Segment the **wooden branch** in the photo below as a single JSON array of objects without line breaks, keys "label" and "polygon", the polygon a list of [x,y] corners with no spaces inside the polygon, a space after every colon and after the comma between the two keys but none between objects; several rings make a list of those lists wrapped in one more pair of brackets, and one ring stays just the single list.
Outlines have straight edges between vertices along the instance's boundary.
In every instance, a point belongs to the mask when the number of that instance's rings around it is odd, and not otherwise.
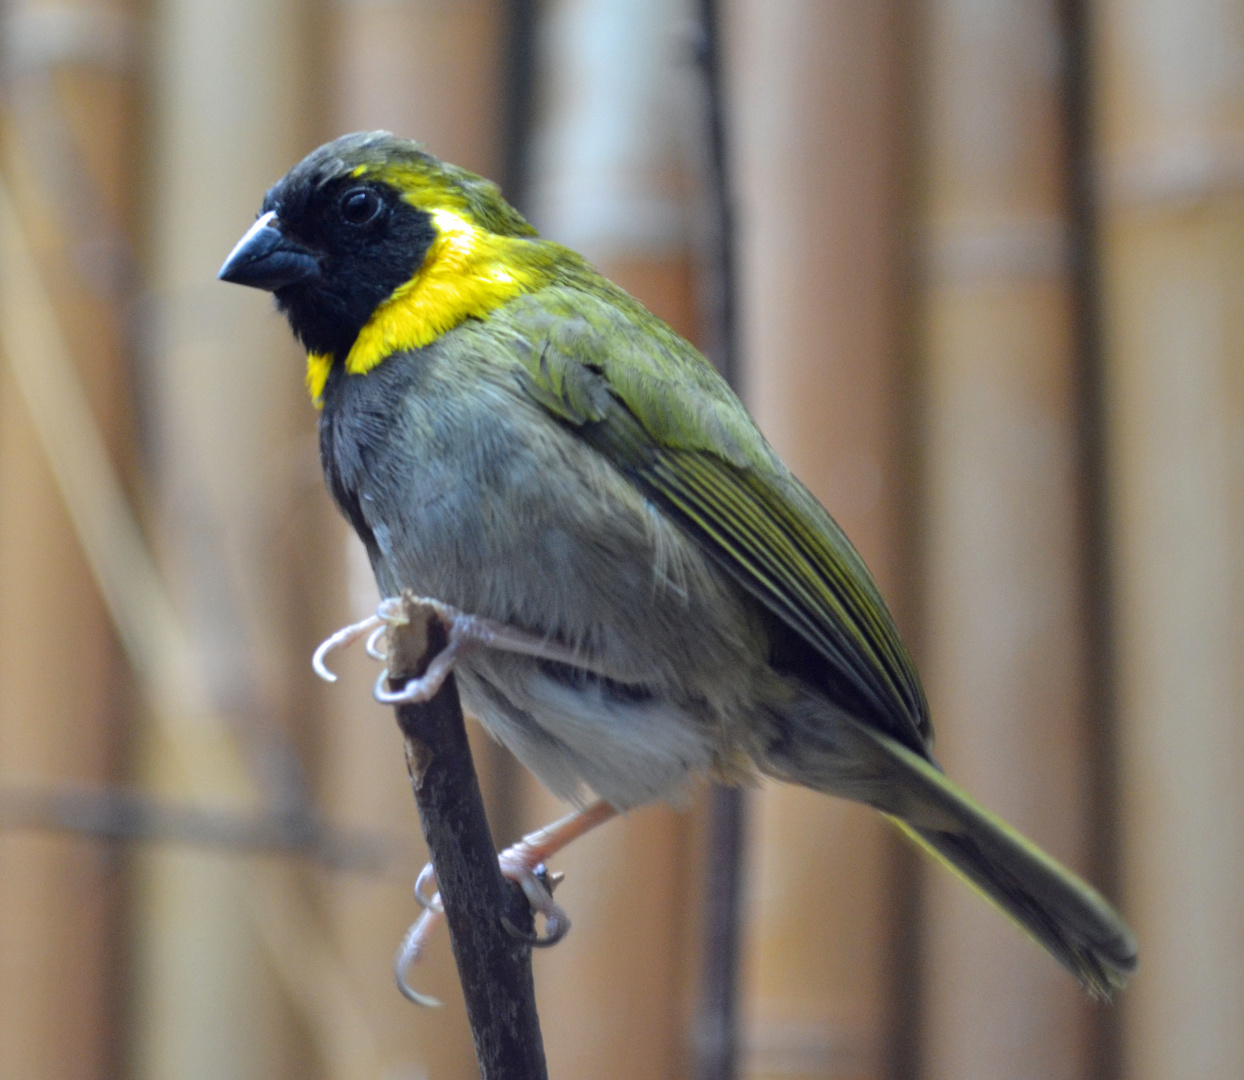
[{"label": "wooden branch", "polygon": [[[396,707],[398,724],[404,734],[408,768],[425,836],[435,869],[483,1080],[547,1080],[547,1070],[535,1001],[530,945],[504,926],[502,918],[526,934],[534,931],[532,912],[520,888],[502,879],[469,747],[456,685],[451,674],[437,695],[425,704],[403,704]],[[404,608],[408,623],[391,631],[390,684],[396,689],[425,672],[429,662],[448,644],[447,631],[433,609],[404,594]]]}]

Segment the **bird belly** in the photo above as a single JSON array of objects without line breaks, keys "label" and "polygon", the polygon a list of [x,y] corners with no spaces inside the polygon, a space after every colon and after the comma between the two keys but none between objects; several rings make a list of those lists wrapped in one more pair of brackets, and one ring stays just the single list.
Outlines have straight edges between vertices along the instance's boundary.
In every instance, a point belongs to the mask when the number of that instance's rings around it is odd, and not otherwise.
[{"label": "bird belly", "polygon": [[637,691],[623,692],[592,677],[572,678],[549,674],[537,660],[490,656],[466,662],[459,669],[459,683],[466,708],[559,798],[582,805],[587,788],[621,811],[660,798],[678,799],[691,776],[711,768],[719,752],[711,724],[673,702]]}]

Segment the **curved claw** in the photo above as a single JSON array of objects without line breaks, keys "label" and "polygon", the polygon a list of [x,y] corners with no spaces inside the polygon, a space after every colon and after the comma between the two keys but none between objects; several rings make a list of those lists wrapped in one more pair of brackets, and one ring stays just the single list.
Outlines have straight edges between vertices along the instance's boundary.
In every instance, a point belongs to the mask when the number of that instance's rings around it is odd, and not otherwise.
[{"label": "curved claw", "polygon": [[426,910],[443,914],[444,911],[439,892],[428,892],[428,885],[436,881],[434,866],[429,862],[421,871],[414,885],[414,895],[419,904]]},{"label": "curved claw", "polygon": [[337,676],[325,665],[325,660],[331,652],[349,645],[382,624],[379,616],[373,615],[366,619],[338,630],[318,646],[312,657],[312,668],[318,676],[328,682],[336,682]]},{"label": "curved claw", "polygon": [[378,676],[373,688],[373,696],[376,701],[383,703],[389,703],[390,698],[401,698],[401,692],[390,692],[385,689],[385,684],[389,676],[389,668],[383,668]]},{"label": "curved claw", "polygon": [[545,916],[545,933],[543,937],[535,936],[531,943],[533,948],[545,948],[553,946],[562,940],[571,928],[570,920],[563,909],[552,900],[553,889],[564,879],[564,874],[551,874],[542,862],[533,872],[543,895],[547,898],[537,910]]},{"label": "curved claw", "polygon": [[509,923],[506,929],[536,948],[545,948],[556,944],[564,938],[571,928],[571,922],[563,909],[553,900],[551,891],[546,883],[547,872],[542,862],[532,867],[521,844],[501,853],[499,859],[503,876],[520,885],[534,913],[544,916],[545,922],[545,933],[543,937],[525,934]]},{"label": "curved claw", "polygon": [[556,945],[564,938],[571,928],[571,922],[562,909],[554,904],[554,914],[546,914],[546,921],[545,936],[536,938],[532,943],[533,948],[547,948]]},{"label": "curved claw", "polygon": [[500,921],[508,933],[531,948],[547,948],[557,944],[565,937],[570,928],[570,920],[561,912],[560,917],[546,917],[546,931],[543,937],[534,932],[527,932],[520,929],[505,915],[500,916]]},{"label": "curved claw", "polygon": [[[543,936],[522,931],[504,915],[499,918],[506,931],[532,948],[545,948],[560,942],[572,926],[566,914],[552,899],[552,891],[561,879],[561,875],[550,875],[540,858],[537,849],[525,841],[502,852],[498,858],[503,877],[520,885],[534,913],[544,916],[546,930]],[[394,967],[395,980],[399,990],[408,1000],[425,1007],[440,1006],[439,1000],[414,990],[407,979],[407,972],[421,958],[431,934],[444,912],[433,864],[428,862],[420,872],[414,886],[414,895],[424,910],[418,921],[409,928],[395,956]]]},{"label": "curved claw", "polygon": [[418,921],[409,928],[397,952],[394,962],[394,973],[397,986],[402,995],[419,1006],[431,1008],[440,1007],[443,1003],[438,999],[429,995],[422,994],[411,987],[406,977],[407,972],[420,959],[430,934],[440,916],[437,911],[430,909],[425,911]]},{"label": "curved claw", "polygon": [[549,905],[549,910],[542,910],[541,914],[545,915],[545,931],[544,936],[535,936],[531,942],[532,948],[546,948],[556,945],[564,938],[571,928],[571,922],[564,910],[550,900]]},{"label": "curved claw", "polygon": [[368,654],[372,659],[383,662],[387,660],[387,654],[379,650],[378,643],[388,629],[387,623],[377,627],[368,638],[365,647]]},{"label": "curved claw", "polygon": [[403,602],[401,597],[386,597],[381,599],[377,609],[377,617],[386,622],[405,621],[403,613]]},{"label": "curved claw", "polygon": [[500,916],[500,921],[503,927],[511,936],[530,947],[534,948],[539,946],[539,937],[536,933],[523,931],[504,914]]},{"label": "curved claw", "polygon": [[389,677],[387,666],[381,673],[376,682],[373,693],[376,700],[383,704],[421,703],[432,700],[440,690],[456,663],[477,645],[472,642],[452,637],[449,644],[434,657],[422,676],[410,679],[402,689],[393,691],[383,688]]}]

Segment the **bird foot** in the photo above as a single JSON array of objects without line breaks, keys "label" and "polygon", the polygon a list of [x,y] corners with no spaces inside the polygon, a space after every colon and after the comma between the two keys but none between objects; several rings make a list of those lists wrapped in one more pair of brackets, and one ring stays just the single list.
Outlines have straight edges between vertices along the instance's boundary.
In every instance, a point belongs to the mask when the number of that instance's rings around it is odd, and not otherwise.
[{"label": "bird foot", "polygon": [[[523,932],[504,916],[500,919],[508,931],[532,947],[548,947],[560,941],[570,929],[570,921],[564,910],[553,901],[552,892],[565,876],[549,873],[541,860],[540,854],[523,841],[503,851],[498,857],[502,876],[521,887],[534,912],[545,918],[545,933],[543,937]],[[408,930],[395,956],[394,973],[399,990],[408,1000],[425,1007],[438,1007],[441,1003],[438,999],[418,992],[410,984],[407,977],[409,970],[422,958],[432,934],[444,913],[433,866],[430,862],[422,870],[415,883],[414,895],[425,911]]]},{"label": "bird foot", "polygon": [[545,921],[545,933],[543,937],[524,933],[505,920],[508,929],[533,947],[547,947],[557,944],[568,933],[571,924],[567,914],[553,901],[552,892],[565,876],[560,874],[551,875],[544,864],[542,853],[530,847],[524,840],[502,851],[498,857],[502,876],[518,884],[522,889],[534,913],[543,916]]},{"label": "bird foot", "polygon": [[[484,647],[558,662],[606,676],[610,673],[601,669],[579,651],[542,636],[505,625],[497,621],[466,613],[446,603],[430,598],[418,598],[413,602],[432,608],[446,629],[449,644],[433,658],[423,676],[409,680],[399,691],[385,689],[390,669],[383,669],[376,681],[374,697],[383,704],[397,704],[429,701],[437,694],[457,662],[476,648]],[[345,627],[333,634],[316,649],[312,661],[313,670],[325,681],[335,682],[337,677],[326,665],[328,655],[366,637],[368,655],[382,662],[388,661],[388,647],[380,648],[390,630],[406,623],[403,598],[392,597],[382,600],[375,615]]]}]

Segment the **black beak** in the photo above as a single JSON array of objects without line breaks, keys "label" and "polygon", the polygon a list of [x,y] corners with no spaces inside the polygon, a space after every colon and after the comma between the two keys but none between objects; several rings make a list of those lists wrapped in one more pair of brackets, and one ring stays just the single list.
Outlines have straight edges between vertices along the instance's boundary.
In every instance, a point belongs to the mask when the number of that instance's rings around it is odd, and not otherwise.
[{"label": "black beak", "polygon": [[318,260],[309,250],[281,233],[275,211],[269,211],[261,216],[239,241],[218,272],[218,278],[224,281],[258,288],[274,292],[283,288],[319,278],[321,273]]}]

